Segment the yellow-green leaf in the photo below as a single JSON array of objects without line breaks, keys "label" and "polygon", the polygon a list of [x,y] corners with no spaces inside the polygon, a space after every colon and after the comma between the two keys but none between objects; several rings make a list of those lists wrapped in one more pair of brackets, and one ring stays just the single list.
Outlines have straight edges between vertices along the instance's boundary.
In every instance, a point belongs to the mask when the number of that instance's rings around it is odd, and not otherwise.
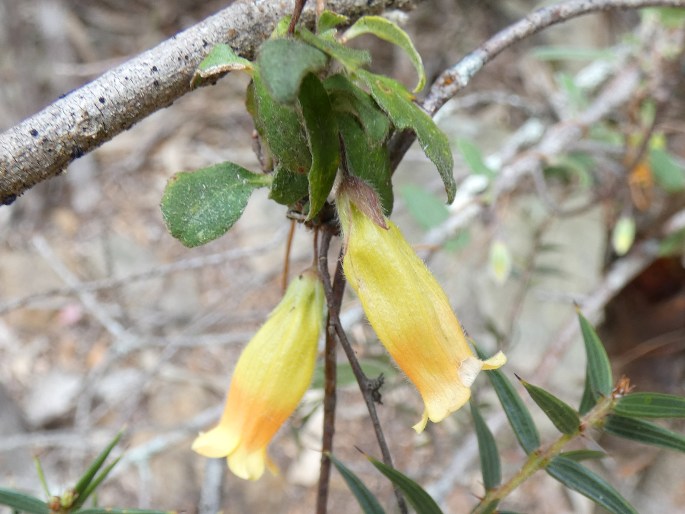
[{"label": "yellow-green leaf", "polygon": [[251,62],[237,55],[229,45],[225,44],[220,44],[215,46],[203,60],[198,67],[191,80],[191,87],[196,87],[205,81],[214,81],[229,72],[234,71],[245,71],[251,74],[254,67]]},{"label": "yellow-green leaf", "polygon": [[636,232],[635,222],[632,217],[626,216],[621,216],[613,228],[611,240],[614,251],[618,256],[623,256],[629,251],[633,244],[635,237],[635,230]]}]

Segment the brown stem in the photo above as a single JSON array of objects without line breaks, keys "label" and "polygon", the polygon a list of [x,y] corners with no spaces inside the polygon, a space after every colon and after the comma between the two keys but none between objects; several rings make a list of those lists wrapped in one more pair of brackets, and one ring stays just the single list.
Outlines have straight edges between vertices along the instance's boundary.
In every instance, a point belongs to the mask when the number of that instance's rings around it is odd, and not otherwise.
[{"label": "brown stem", "polygon": [[297,225],[295,220],[291,220],[291,224],[289,230],[287,238],[286,245],[283,268],[282,281],[282,289],[285,293],[288,283],[290,263],[290,257],[292,248],[292,244],[294,237],[295,230]]},{"label": "brown stem", "polygon": [[307,0],[295,0],[295,4],[293,12],[289,26],[287,32],[290,36],[294,34],[295,27],[299,20]]}]

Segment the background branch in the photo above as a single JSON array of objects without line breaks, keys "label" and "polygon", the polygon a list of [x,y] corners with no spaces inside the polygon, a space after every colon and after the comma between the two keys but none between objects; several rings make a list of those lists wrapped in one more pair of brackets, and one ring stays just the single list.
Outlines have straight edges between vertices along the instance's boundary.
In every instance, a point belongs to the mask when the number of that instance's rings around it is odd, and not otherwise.
[{"label": "background branch", "polygon": [[[71,161],[91,151],[154,112],[173,103],[177,99],[190,91],[190,80],[197,66],[215,44],[228,43],[242,56],[252,58],[259,44],[269,36],[278,20],[293,10],[292,0],[239,0],[213,16],[167,40],[80,88],[67,94],[43,110],[0,135],[0,205],[12,203],[19,195],[38,183],[61,173]],[[329,0],[328,8],[355,19],[365,14],[379,13],[388,8],[410,9],[415,0]],[[310,24],[314,21],[314,8],[307,8],[302,15],[303,22]]]}]

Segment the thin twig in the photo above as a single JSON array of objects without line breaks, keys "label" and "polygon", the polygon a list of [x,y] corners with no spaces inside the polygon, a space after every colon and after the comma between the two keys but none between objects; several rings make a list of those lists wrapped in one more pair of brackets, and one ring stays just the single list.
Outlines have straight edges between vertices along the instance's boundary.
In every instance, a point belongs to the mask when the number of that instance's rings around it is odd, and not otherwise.
[{"label": "thin twig", "polygon": [[293,35],[295,30],[295,26],[296,26],[299,20],[307,0],[295,0],[295,4],[287,32],[289,35]]},{"label": "thin twig", "polygon": [[295,220],[290,220],[290,226],[286,242],[286,247],[285,251],[283,268],[282,277],[282,283],[281,283],[283,292],[286,291],[289,279],[290,259],[291,255],[292,245],[297,224]]}]

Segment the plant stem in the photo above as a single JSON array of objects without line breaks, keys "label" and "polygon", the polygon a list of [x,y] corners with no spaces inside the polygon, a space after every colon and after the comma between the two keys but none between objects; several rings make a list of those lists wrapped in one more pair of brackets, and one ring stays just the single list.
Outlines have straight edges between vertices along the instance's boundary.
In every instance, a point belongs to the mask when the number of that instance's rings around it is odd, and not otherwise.
[{"label": "plant stem", "polygon": [[610,396],[600,400],[595,407],[582,418],[578,430],[572,434],[563,434],[544,449],[542,447],[530,453],[526,461],[519,471],[506,482],[494,489],[489,490],[477,506],[473,509],[472,514],[484,514],[503,499],[540,469],[544,469],[562,450],[569,442],[583,435],[587,427],[597,426],[613,409],[616,401]]}]

